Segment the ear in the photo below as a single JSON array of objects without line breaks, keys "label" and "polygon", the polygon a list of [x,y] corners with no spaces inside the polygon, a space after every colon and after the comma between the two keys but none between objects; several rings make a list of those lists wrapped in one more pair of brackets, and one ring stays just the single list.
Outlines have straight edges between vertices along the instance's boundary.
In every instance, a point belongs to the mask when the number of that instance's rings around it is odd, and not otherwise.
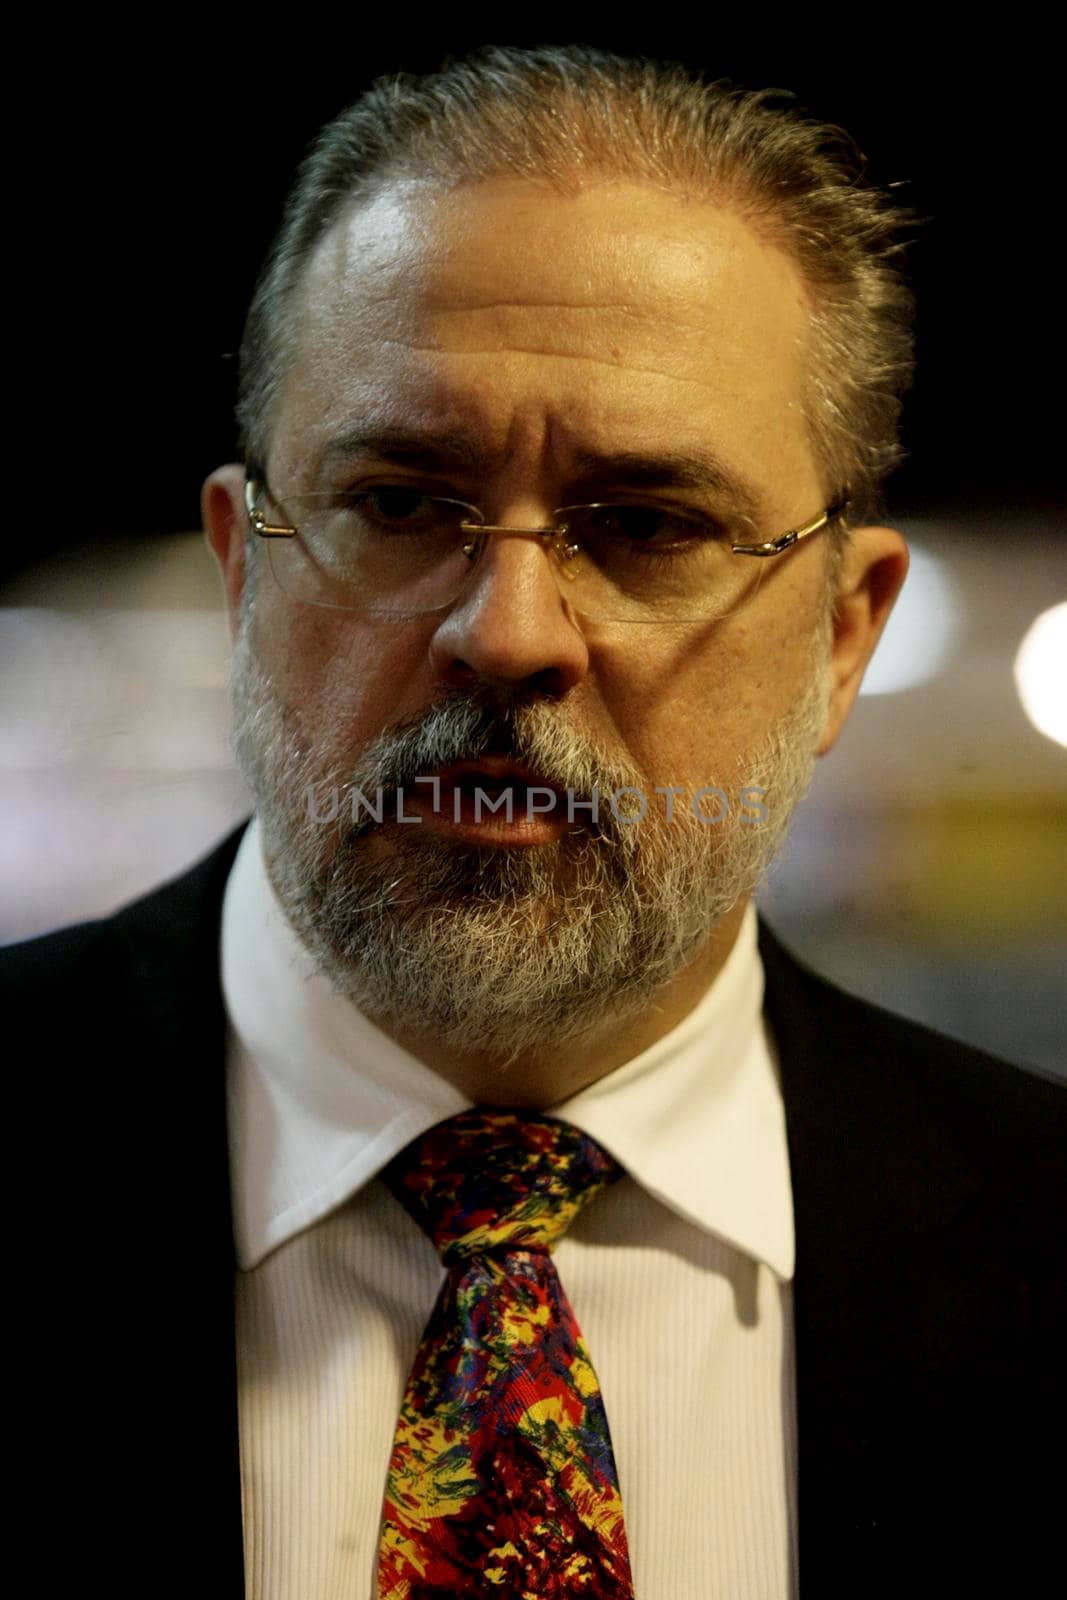
[{"label": "ear", "polygon": [[244,502],[245,470],[239,463],[220,467],[207,478],[202,490],[201,505],[205,536],[218,564],[223,583],[229,619],[231,638],[237,637],[241,600],[246,579],[246,555],[248,532],[248,517]]},{"label": "ear", "polygon": [[849,533],[837,587],[830,668],[831,693],[827,717],[817,754],[824,755],[836,742],[858,693],[862,677],[908,572],[908,549],[902,535],[892,528],[866,526]]}]

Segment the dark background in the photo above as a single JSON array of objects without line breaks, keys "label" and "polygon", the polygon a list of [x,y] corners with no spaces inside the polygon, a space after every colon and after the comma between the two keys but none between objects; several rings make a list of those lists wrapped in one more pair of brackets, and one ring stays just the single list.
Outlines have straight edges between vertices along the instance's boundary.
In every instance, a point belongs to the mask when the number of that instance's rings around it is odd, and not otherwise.
[{"label": "dark background", "polygon": [[429,70],[478,43],[584,42],[684,61],[747,87],[787,87],[816,115],[847,127],[868,158],[870,175],[925,217],[907,254],[919,300],[917,381],[907,405],[904,438],[910,456],[889,487],[890,510],[1047,505],[1056,494],[1063,428],[1056,425],[1063,355],[1054,351],[1062,292],[1062,89],[1052,80],[1052,39],[990,37],[931,46],[894,18],[884,39],[849,37],[849,25],[821,37],[814,21],[800,43],[779,39],[772,24],[635,33],[595,26],[523,36],[495,30],[427,36],[411,18],[371,40],[365,26],[310,17],[304,33],[241,37],[86,38],[54,78],[50,122],[63,163],[46,161],[41,185],[50,239],[49,309],[59,336],[46,386],[59,417],[38,437],[44,481],[60,485],[67,470],[96,487],[78,500],[77,514],[36,518],[33,540],[4,542],[8,573],[64,544],[197,528],[199,482],[232,454],[235,360],[245,308],[295,166],[318,127],[382,72]]}]

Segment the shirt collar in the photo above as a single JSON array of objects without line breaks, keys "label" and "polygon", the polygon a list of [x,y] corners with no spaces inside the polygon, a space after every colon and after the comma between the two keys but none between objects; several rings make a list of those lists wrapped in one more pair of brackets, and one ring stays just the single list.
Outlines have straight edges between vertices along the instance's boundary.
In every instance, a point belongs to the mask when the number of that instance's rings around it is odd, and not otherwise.
[{"label": "shirt collar", "polygon": [[[384,1033],[318,973],[276,898],[264,866],[258,822],[254,820],[243,838],[226,888],[222,923],[222,981],[231,1030],[228,1075],[229,1129],[237,1256],[245,1270],[349,1199],[418,1134],[473,1103]],[[763,972],[758,953],[755,910],[750,904],[730,956],[703,998],[678,1026],[637,1057],[550,1110],[598,1140],[646,1190],[684,1218],[766,1263],[784,1280],[794,1269],[793,1215],[784,1111],[770,1040],[762,1021]]]}]

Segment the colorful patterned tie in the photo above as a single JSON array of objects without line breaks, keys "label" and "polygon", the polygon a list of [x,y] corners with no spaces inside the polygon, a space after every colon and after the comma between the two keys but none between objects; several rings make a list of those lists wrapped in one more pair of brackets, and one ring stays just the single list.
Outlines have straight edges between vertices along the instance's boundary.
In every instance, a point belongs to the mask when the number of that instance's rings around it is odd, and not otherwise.
[{"label": "colorful patterned tie", "polygon": [[401,1153],[381,1176],[434,1243],[449,1271],[424,1332],[403,1398],[387,1480],[379,1553],[379,1600],[418,1600],[474,1594],[526,1597],[586,1596],[593,1600],[631,1600],[633,1589],[616,1469],[600,1389],[574,1316],[549,1253],[583,1206],[620,1173],[615,1161],[579,1130],[552,1118],[476,1109],[437,1125]]}]

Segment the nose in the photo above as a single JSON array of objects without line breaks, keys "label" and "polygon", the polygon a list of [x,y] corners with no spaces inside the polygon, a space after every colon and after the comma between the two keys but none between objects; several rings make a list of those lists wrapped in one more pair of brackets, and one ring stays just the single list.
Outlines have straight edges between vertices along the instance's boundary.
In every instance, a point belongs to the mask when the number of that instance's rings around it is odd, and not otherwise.
[{"label": "nose", "polygon": [[460,596],[436,630],[431,641],[431,661],[439,676],[452,687],[470,687],[475,680],[526,687],[558,700],[584,677],[589,667],[589,650],[573,613],[560,588],[553,569],[554,555],[535,534],[490,533]]}]

